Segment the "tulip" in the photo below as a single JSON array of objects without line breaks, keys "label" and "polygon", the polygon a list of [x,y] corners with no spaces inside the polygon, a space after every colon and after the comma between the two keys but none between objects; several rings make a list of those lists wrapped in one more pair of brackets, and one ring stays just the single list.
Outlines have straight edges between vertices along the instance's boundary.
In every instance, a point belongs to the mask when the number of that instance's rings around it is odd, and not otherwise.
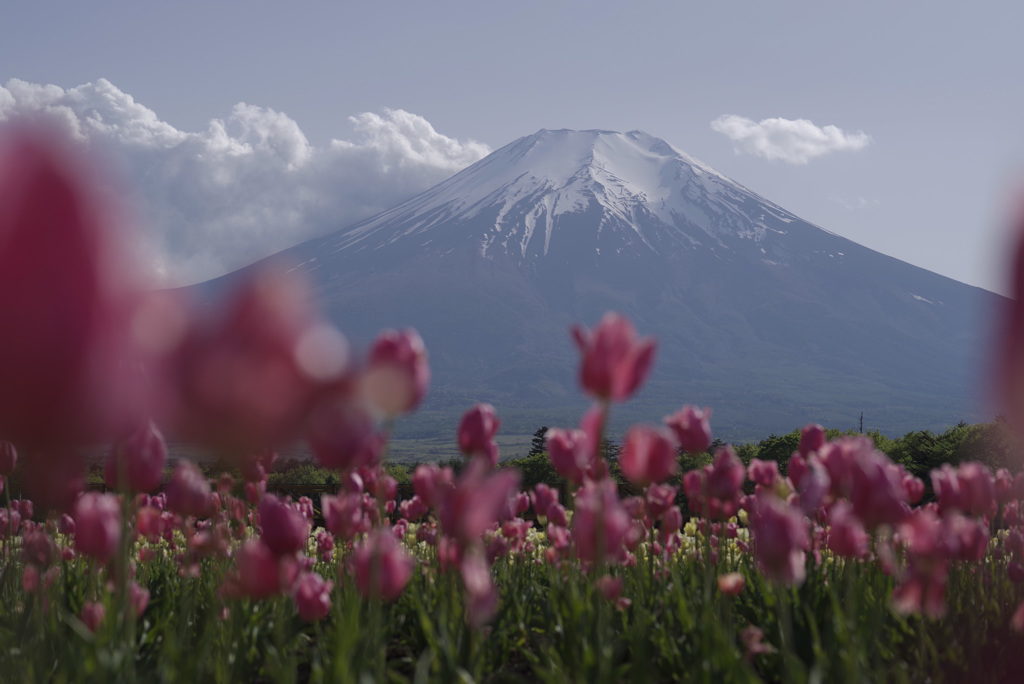
[{"label": "tulip", "polygon": [[631,482],[639,486],[646,486],[652,483],[661,483],[678,473],[679,467],[676,444],[669,431],[658,428],[640,425],[631,427],[627,433],[624,447],[620,460],[621,473]]},{"label": "tulip", "polygon": [[652,366],[656,345],[652,338],[638,339],[632,323],[620,314],[608,312],[594,329],[589,331],[579,326],[572,327],[572,336],[583,358],[580,371],[580,384],[586,392],[603,401],[624,401],[633,395],[646,378]]},{"label": "tulip", "polygon": [[224,311],[193,323],[187,329],[164,368],[171,389],[165,409],[178,434],[237,458],[277,447],[297,438],[319,394],[343,381],[349,366],[348,344],[340,333],[319,319],[311,307],[304,282],[294,273],[262,270],[246,280]]},{"label": "tulip", "polygon": [[148,589],[141,587],[136,581],[131,581],[128,587],[128,591],[129,605],[136,616],[140,616],[144,613],[150,599],[150,593]]},{"label": "tulip", "polygon": [[424,398],[430,378],[430,374],[425,346],[422,339],[415,330],[407,329],[402,331],[387,330],[379,334],[372,347],[367,367],[361,381],[362,391],[367,400],[384,416],[393,417],[414,410]]},{"label": "tulip", "polygon": [[508,470],[490,471],[489,465],[475,459],[469,462],[455,485],[439,503],[439,518],[444,533],[452,537],[462,546],[467,546],[478,540],[483,533],[498,521],[509,500],[517,491],[520,477],[518,471]]},{"label": "tulip", "polygon": [[750,463],[748,467],[748,474],[751,480],[758,485],[770,489],[774,488],[775,484],[780,478],[778,462],[773,460],[765,461],[755,458]]},{"label": "tulip", "polygon": [[235,554],[236,571],[235,586],[240,595],[256,599],[262,599],[276,594],[280,591],[281,581],[278,563],[274,553],[261,540],[249,540],[242,545]]},{"label": "tulip", "polygon": [[84,603],[79,614],[79,618],[91,632],[97,632],[105,617],[105,606],[101,603],[91,601]]},{"label": "tulip", "polygon": [[841,500],[829,512],[828,548],[839,556],[855,558],[862,558],[867,554],[869,541],[869,537],[863,525],[855,515],[847,502]]},{"label": "tulip", "polygon": [[673,430],[680,445],[688,454],[698,454],[707,450],[712,443],[712,436],[709,421],[711,414],[711,409],[706,408],[702,410],[692,405],[686,405],[678,412],[664,419],[665,424]]},{"label": "tulip", "polygon": [[321,508],[327,530],[338,539],[351,540],[358,534],[369,528],[369,522],[363,515],[362,494],[341,494],[337,496],[325,495],[321,496]]},{"label": "tulip", "polygon": [[492,405],[488,404],[477,404],[465,412],[460,421],[457,435],[459,448],[462,453],[468,456],[481,455],[493,467],[497,465],[499,454],[495,436],[501,424]]},{"label": "tulip", "polygon": [[407,555],[397,540],[387,530],[377,529],[362,543],[353,550],[353,561],[356,586],[362,595],[367,598],[379,598],[385,601],[394,601],[400,596],[411,576],[414,565],[413,559]]},{"label": "tulip", "polygon": [[617,559],[623,554],[627,535],[632,525],[631,517],[618,499],[617,490],[612,480],[607,479],[596,482],[589,481],[581,487],[576,497],[575,510],[572,520],[572,536],[580,559],[591,562],[602,562],[608,559]]},{"label": "tulip", "polygon": [[167,460],[167,447],[162,434],[153,423],[149,422],[113,446],[105,467],[105,479],[108,487],[114,489],[124,488],[137,492],[151,492],[159,486],[162,480],[164,467]]},{"label": "tulip", "polygon": [[298,576],[293,593],[293,599],[301,619],[308,622],[313,622],[321,620],[330,612],[331,604],[330,594],[333,587],[333,582],[324,580],[320,575],[312,572],[304,572]]},{"label": "tulip", "polygon": [[722,594],[730,596],[738,596],[743,590],[745,586],[745,578],[740,572],[731,572],[718,576],[717,581],[719,590]]},{"label": "tulip", "polygon": [[75,525],[75,548],[79,552],[92,557],[103,563],[108,562],[117,552],[121,538],[121,508],[120,503],[115,495],[90,492],[82,495],[75,505],[74,513]]},{"label": "tulip", "polygon": [[297,509],[273,495],[266,495],[260,503],[258,509],[262,532],[261,538],[265,545],[278,557],[296,553],[306,547],[310,530],[310,524]]},{"label": "tulip", "polygon": [[365,407],[352,401],[343,400],[323,403],[312,412],[307,430],[307,438],[316,460],[325,468],[349,471],[364,467],[373,467],[379,463],[384,447],[384,437],[377,429],[376,421]]},{"label": "tulip", "polygon": [[178,462],[166,489],[167,502],[170,509],[183,516],[207,517],[213,513],[211,502],[212,491],[208,483],[197,466],[188,461],[183,460]]},{"label": "tulip", "polygon": [[538,518],[544,518],[548,515],[548,511],[551,506],[558,503],[559,495],[558,490],[550,487],[544,483],[538,483],[531,494],[531,498],[534,511]]},{"label": "tulip", "polygon": [[138,337],[146,326],[135,318],[142,292],[125,267],[124,244],[128,241],[116,213],[101,194],[95,172],[56,130],[9,125],[0,130],[0,288],[0,320],[8,334],[0,335],[0,435],[20,445],[58,451],[74,444],[111,437],[144,410],[147,402],[142,374],[135,372],[144,355]]},{"label": "tulip", "polygon": [[800,455],[805,458],[812,453],[819,451],[827,441],[827,436],[824,427],[818,424],[809,424],[801,429],[801,435],[798,450]]},{"label": "tulip", "polygon": [[759,567],[768,578],[789,585],[802,583],[806,575],[805,562],[805,551],[809,543],[806,521],[798,511],[788,506],[772,495],[763,495],[758,497],[755,511],[750,517],[751,530],[756,542],[755,553]]}]

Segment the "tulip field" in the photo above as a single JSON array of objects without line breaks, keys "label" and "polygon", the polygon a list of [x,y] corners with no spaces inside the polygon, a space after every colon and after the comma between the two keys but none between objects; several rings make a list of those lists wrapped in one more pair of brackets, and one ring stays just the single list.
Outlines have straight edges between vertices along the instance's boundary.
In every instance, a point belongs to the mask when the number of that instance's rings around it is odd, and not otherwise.
[{"label": "tulip field", "polygon": [[[935,468],[926,483],[892,461],[865,435],[829,437],[822,425],[808,424],[788,462],[741,460],[731,446],[712,447],[712,411],[690,405],[627,431],[618,457],[610,462],[600,449],[611,418],[655,370],[657,345],[616,312],[569,332],[579,352],[579,387],[593,402],[576,426],[547,430],[546,453],[561,482],[523,488],[519,472],[500,464],[498,412],[485,402],[468,408],[451,435],[463,456],[458,468],[420,463],[406,492],[385,469],[390,432],[429,392],[430,372],[426,347],[415,330],[384,331],[360,354],[310,305],[302,284],[284,271],[256,271],[215,311],[145,287],[126,264],[118,219],[95,190],[87,160],[48,131],[24,125],[0,129],[0,319],[9,325],[0,348],[0,682],[1019,682],[1024,639],[1024,475],[972,462]],[[335,492],[292,500],[267,491],[276,449],[298,442],[337,477]],[[233,472],[211,475],[186,459],[170,460],[163,431],[217,453]],[[107,443],[103,488],[87,487],[81,449]],[[699,464],[683,473],[683,455]]]}]

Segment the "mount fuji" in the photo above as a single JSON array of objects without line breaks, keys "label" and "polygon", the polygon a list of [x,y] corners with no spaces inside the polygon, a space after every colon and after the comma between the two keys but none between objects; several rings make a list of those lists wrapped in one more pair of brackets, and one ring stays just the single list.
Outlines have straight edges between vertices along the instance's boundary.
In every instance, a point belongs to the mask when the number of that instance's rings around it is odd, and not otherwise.
[{"label": "mount fuji", "polygon": [[[873,251],[804,221],[660,139],[641,132],[543,130],[505,146],[433,188],[377,216],[277,254],[307,276],[329,317],[358,345],[368,343],[380,328],[415,326],[427,344],[434,378],[424,410],[405,425],[407,437],[452,432],[459,413],[477,400],[495,404],[508,432],[529,434],[542,425],[574,425],[585,402],[576,386],[577,355],[567,331],[573,321],[593,326],[607,310],[619,310],[630,317],[641,334],[657,336],[659,345],[653,373],[637,399],[613,410],[616,430],[635,420],[656,421],[686,403],[713,407],[715,436],[742,441],[788,431],[812,421],[843,429],[855,426],[862,412],[866,426],[893,436],[979,418],[978,381],[986,350],[986,316],[1003,298]],[[238,276],[231,274],[201,287],[208,291],[222,289]]]}]

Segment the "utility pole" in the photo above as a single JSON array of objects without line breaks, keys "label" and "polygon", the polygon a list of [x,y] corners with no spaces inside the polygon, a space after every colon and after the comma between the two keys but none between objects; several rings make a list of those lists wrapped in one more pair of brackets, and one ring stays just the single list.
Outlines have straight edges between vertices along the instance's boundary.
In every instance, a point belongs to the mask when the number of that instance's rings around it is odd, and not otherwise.
[{"label": "utility pole", "polygon": [[863,421],[864,417],[863,410],[860,415],[859,430],[860,434],[864,434],[864,425]]}]

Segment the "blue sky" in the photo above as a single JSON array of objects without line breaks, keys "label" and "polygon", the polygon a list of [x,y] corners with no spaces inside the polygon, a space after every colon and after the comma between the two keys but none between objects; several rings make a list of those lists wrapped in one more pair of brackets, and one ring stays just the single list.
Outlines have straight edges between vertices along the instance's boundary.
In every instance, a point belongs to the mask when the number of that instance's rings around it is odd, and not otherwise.
[{"label": "blue sky", "polygon": [[134,187],[154,266],[172,283],[210,277],[301,240],[346,225],[434,184],[489,151],[541,128],[644,130],[675,145],[753,190],[817,225],[909,262],[987,289],[1002,290],[1007,218],[1024,184],[1024,91],[1021,87],[1019,29],[1024,23],[1024,8],[1017,3],[873,2],[830,4],[807,2],[493,2],[441,0],[432,2],[118,2],[15,3],[0,12],[0,116],[43,110],[120,162]]}]

